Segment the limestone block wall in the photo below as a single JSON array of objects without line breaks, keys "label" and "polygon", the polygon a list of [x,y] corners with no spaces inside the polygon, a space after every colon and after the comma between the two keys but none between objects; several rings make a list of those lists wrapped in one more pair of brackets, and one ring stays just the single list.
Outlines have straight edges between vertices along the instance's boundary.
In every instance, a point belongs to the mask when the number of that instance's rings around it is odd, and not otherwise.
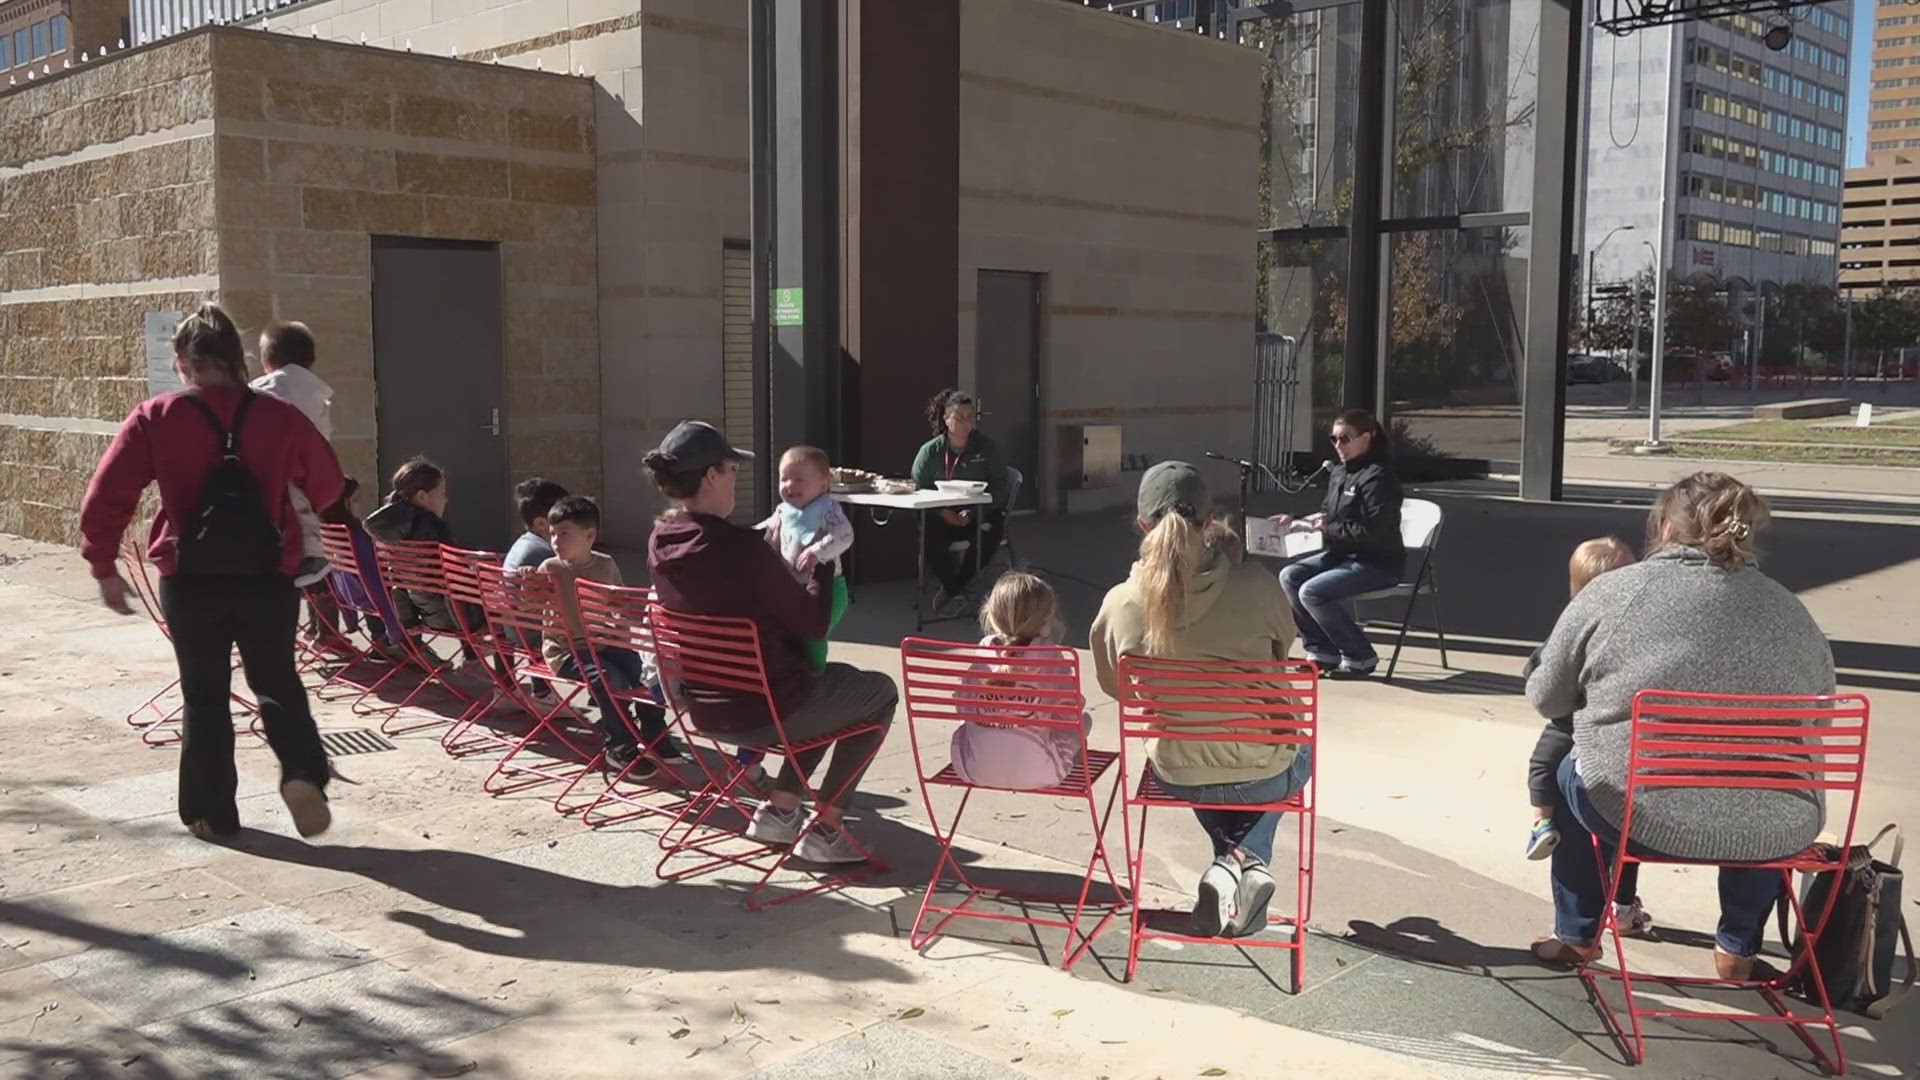
[{"label": "limestone block wall", "polygon": [[638,468],[639,459],[676,421],[692,416],[724,421],[722,256],[727,240],[747,238],[749,216],[746,4],[727,0],[324,0],[253,22],[285,35],[351,42],[442,56],[452,53],[501,65],[583,72],[594,81],[597,158],[601,428],[606,545],[627,551],[640,546],[660,503]]},{"label": "limestone block wall", "polygon": [[215,219],[213,105],[210,42],[200,36],[78,70],[0,97],[0,530],[56,542],[77,542],[77,508],[94,464],[122,417],[147,394],[141,323],[146,311],[187,309],[218,289]]},{"label": "limestone block wall", "polygon": [[335,388],[335,443],[348,470],[376,488],[370,236],[380,234],[498,242],[505,276],[506,433],[509,466],[518,476],[542,472],[582,491],[600,491],[596,177],[593,162],[593,87],[574,78],[234,30],[204,30],[0,96],[0,530],[72,543],[80,498],[94,462],[125,413],[148,393],[141,328],[146,312],[189,310],[207,297],[226,303],[250,341],[273,318],[306,320],[320,339],[320,372]]},{"label": "limestone block wall", "polygon": [[213,32],[216,93],[219,259],[223,298],[245,328],[296,318],[311,325],[322,349],[318,372],[335,388],[335,445],[348,471],[375,487],[371,236],[386,235],[498,242],[505,279],[506,435],[509,467],[515,476],[546,474],[579,491],[600,491],[598,331],[595,304],[596,230],[592,87],[580,79],[240,30]]},{"label": "limestone block wall", "polygon": [[967,382],[975,368],[975,295],[981,268],[1047,274],[1043,342],[1042,506],[1048,506],[1057,487],[1053,427],[1068,424],[1121,424],[1127,451],[1196,461],[1208,447],[1242,451],[1250,444],[1254,351],[1256,197],[1260,60],[1254,51],[1056,0],[964,0],[962,7],[960,368]]}]

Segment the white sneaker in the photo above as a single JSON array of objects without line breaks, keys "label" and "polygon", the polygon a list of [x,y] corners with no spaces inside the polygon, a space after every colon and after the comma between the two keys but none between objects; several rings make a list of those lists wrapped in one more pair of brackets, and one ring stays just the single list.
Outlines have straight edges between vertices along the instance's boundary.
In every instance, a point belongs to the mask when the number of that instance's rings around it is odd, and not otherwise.
[{"label": "white sneaker", "polygon": [[1200,936],[1218,937],[1233,924],[1240,881],[1238,870],[1222,862],[1214,862],[1203,874],[1199,882],[1197,898],[1192,917],[1196,931]]},{"label": "white sneaker", "polygon": [[1637,900],[1630,903],[1614,905],[1615,919],[1621,935],[1625,937],[1643,937],[1653,928],[1653,918]]},{"label": "white sneaker", "polygon": [[867,861],[868,855],[855,845],[842,827],[829,826],[816,820],[793,848],[794,857],[803,861],[822,864],[849,864]]},{"label": "white sneaker", "polygon": [[1235,898],[1235,914],[1227,927],[1227,937],[1244,937],[1259,934],[1268,926],[1268,910],[1276,888],[1276,881],[1264,864],[1241,867],[1239,882]]},{"label": "white sneaker", "polygon": [[803,810],[797,807],[790,811],[782,812],[769,801],[761,804],[756,810],[747,828],[747,837],[768,845],[784,845],[793,843],[799,836],[805,821]]}]

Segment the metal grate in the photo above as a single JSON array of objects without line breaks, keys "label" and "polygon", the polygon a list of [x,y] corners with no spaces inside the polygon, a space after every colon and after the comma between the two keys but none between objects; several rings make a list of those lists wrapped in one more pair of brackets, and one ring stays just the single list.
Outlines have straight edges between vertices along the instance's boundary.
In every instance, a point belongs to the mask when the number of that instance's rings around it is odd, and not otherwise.
[{"label": "metal grate", "polygon": [[395,745],[377,732],[367,729],[330,732],[321,734],[321,740],[331,756],[338,757],[390,751],[396,749]]}]

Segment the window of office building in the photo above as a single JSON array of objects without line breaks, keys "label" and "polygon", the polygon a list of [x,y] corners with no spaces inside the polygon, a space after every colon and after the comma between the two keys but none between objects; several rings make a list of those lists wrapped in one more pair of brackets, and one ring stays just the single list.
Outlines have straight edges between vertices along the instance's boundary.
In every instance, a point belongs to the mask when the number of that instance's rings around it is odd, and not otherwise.
[{"label": "window of office building", "polygon": [[66,15],[56,14],[49,21],[51,40],[51,51],[56,54],[65,52],[67,48],[68,27]]},{"label": "window of office building", "polygon": [[34,24],[31,28],[33,53],[32,58],[36,60],[43,59],[49,55],[48,25],[44,22]]}]

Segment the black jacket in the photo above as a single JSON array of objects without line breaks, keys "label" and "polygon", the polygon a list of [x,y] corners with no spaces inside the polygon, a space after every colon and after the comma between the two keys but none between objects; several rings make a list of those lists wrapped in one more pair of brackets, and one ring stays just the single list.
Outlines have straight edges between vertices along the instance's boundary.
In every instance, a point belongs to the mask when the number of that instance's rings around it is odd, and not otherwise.
[{"label": "black jacket", "polygon": [[1352,462],[1334,465],[1323,504],[1325,549],[1332,553],[1351,556],[1382,570],[1397,571],[1405,567],[1406,553],[1401,534],[1402,489],[1389,461],[1381,454],[1370,454]]},{"label": "black jacket", "polygon": [[[1552,807],[1559,797],[1558,772],[1561,762],[1573,751],[1572,717],[1550,719],[1543,729],[1530,756],[1528,768],[1528,788],[1531,805],[1538,807]],[[1536,648],[1523,669],[1522,679],[1529,678],[1540,661],[1542,648]]]}]

